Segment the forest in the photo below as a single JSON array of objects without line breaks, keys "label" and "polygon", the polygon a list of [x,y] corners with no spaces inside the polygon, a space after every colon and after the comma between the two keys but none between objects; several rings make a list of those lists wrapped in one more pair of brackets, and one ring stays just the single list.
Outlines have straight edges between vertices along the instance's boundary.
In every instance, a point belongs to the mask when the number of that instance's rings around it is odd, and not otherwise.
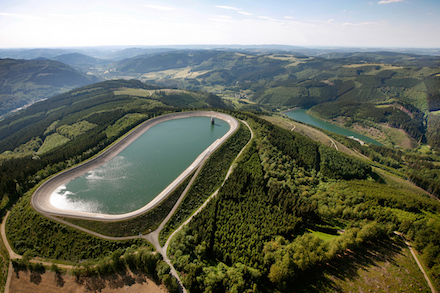
[{"label": "forest", "polygon": [[[280,51],[276,49],[258,50],[206,50],[186,49],[180,50],[163,48],[155,50],[133,50],[128,58],[115,60],[98,59],[79,53],[63,54],[59,56],[50,56],[53,60],[49,68],[44,69],[40,63],[45,64],[50,61],[21,61],[10,59],[3,59],[4,67],[10,71],[7,76],[0,76],[0,83],[4,83],[3,89],[15,89],[14,96],[21,95],[31,103],[36,100],[29,100],[28,96],[49,97],[57,92],[42,94],[37,90],[44,91],[48,81],[38,81],[36,77],[41,79],[48,74],[58,76],[50,78],[66,88],[71,85],[61,83],[66,81],[67,71],[72,75],[75,69],[81,71],[67,80],[79,82],[81,74],[88,73],[86,77],[104,80],[122,78],[133,78],[154,86],[192,90],[200,90],[217,94],[226,100],[236,95],[248,97],[248,102],[239,100],[234,107],[241,110],[276,111],[295,107],[308,108],[314,107],[315,114],[327,119],[341,119],[346,127],[373,125],[388,125],[394,128],[403,130],[416,141],[426,143],[433,147],[438,147],[439,135],[436,126],[440,85],[438,57],[395,52],[334,53],[330,52],[324,55],[306,55],[296,52]],[[181,105],[170,95],[162,102],[186,108],[191,101],[181,95]],[[19,100],[9,95],[6,103],[15,103]],[[19,90],[26,80],[26,91]],[[194,100],[191,107],[201,107]],[[63,61],[74,68],[69,67],[57,61]],[[225,105],[216,105],[217,109]],[[43,69],[51,71],[47,73]]]},{"label": "forest", "polygon": [[[99,275],[112,273],[115,269],[107,269],[112,263],[112,258],[108,255],[122,255],[129,249],[131,254],[149,245],[144,241],[108,241],[77,230],[42,216],[33,210],[30,204],[31,194],[42,181],[54,174],[77,164],[97,154],[141,122],[155,116],[194,107],[200,108],[225,106],[221,99],[209,93],[172,91],[166,94],[160,87],[147,85],[138,81],[115,80],[84,87],[33,105],[15,115],[0,121],[1,147],[3,152],[0,159],[1,189],[1,208],[3,215],[8,209],[13,208],[6,229],[14,250],[28,260],[33,257],[58,260],[74,264],[87,260],[92,263],[77,271],[79,276],[85,277],[95,274]],[[171,291],[177,288],[175,279],[171,278],[166,268],[161,265],[161,259],[154,257],[146,269],[143,264],[146,260],[134,260],[137,264],[127,261],[120,265],[117,270],[127,266],[143,271],[153,280],[166,285]],[[127,224],[138,233],[140,224],[145,230],[153,228],[167,213],[175,202],[176,198],[172,196],[153,213],[142,216]],[[42,269],[25,261],[16,263],[18,268]],[[162,272],[158,276],[155,270],[156,266]],[[131,231],[122,231],[129,235],[133,235]],[[107,268],[99,268],[102,264]],[[180,93],[182,100],[178,98]]]},{"label": "forest", "polygon": [[[24,191],[28,190],[41,180],[59,171],[91,157],[109,145],[123,134],[146,119],[177,109],[182,106],[182,102],[172,102],[174,98],[162,94],[157,86],[150,86],[138,81],[124,81],[109,81],[82,88],[33,105],[20,113],[0,121],[0,148],[3,158],[0,168],[0,193],[3,198],[17,199]],[[199,107],[225,106],[219,98],[206,93],[183,94],[187,101],[191,96],[190,103],[196,101]],[[127,87],[137,89],[158,91],[158,95],[146,98],[126,95],[115,95],[113,90]],[[44,142],[49,141],[55,135],[60,136],[62,132],[74,132],[59,144],[52,143],[52,147],[46,147],[44,152],[37,152]],[[109,133],[109,126],[123,122],[113,135],[114,130]],[[132,119],[126,119],[135,113],[141,114]],[[85,122],[90,127],[78,129]]]},{"label": "forest", "polygon": [[50,60],[26,60],[0,59],[0,117],[15,109],[61,93],[79,87],[98,82],[98,78],[94,76],[89,76],[63,63]]},{"label": "forest", "polygon": [[333,53],[317,56],[306,55],[293,52],[281,52],[274,50],[257,53],[248,51],[242,52],[231,50],[180,50],[141,55],[114,63],[115,70],[108,74],[102,73],[97,75],[104,78],[114,78],[120,76],[129,76],[153,85],[214,92],[227,100],[235,95],[247,97],[247,101],[239,99],[234,108],[246,111],[274,112],[296,107],[305,108],[312,108],[315,114],[326,119],[341,120],[345,127],[386,125],[404,131],[417,142],[427,143],[432,147],[438,147],[438,131],[436,126],[440,85],[438,57],[389,52],[341,53]]},{"label": "forest", "polygon": [[[416,249],[436,287],[440,287],[440,248],[439,202],[431,196],[440,196],[439,117],[439,78],[438,59],[400,54],[349,54],[308,57],[296,54],[257,54],[246,52],[184,50],[177,52],[157,52],[117,62],[117,70],[111,71],[112,77],[130,76],[140,80],[110,80],[76,89],[35,104],[0,121],[0,193],[2,214],[11,209],[6,231],[15,251],[26,256],[24,261],[15,263],[16,267],[42,269],[26,261],[33,256],[71,263],[83,262],[74,273],[81,277],[109,274],[129,268],[147,273],[154,281],[165,284],[171,293],[178,289],[176,280],[169,275],[169,268],[144,240],[110,241],[92,236],[40,215],[30,207],[30,198],[33,190],[44,180],[99,153],[146,119],[171,112],[209,108],[224,112],[250,124],[254,138],[233,168],[228,180],[222,185],[224,177],[235,157],[250,139],[251,133],[243,124],[225,145],[207,161],[179,208],[160,234],[161,245],[219,187],[219,192],[193,220],[172,238],[168,254],[188,292],[316,292],[339,290],[333,281],[342,263],[357,267],[347,255],[363,256],[372,248],[406,247],[401,235]],[[292,122],[278,114],[292,107],[312,108],[310,113],[348,128],[377,129],[392,128],[416,143],[413,149],[399,148],[390,135],[382,139],[383,146],[364,145],[342,136],[325,132],[342,148],[338,151],[292,130],[273,124],[267,117],[278,116],[288,125]],[[188,184],[188,180],[153,212],[125,222],[105,223],[68,219],[64,220],[107,235],[126,236],[155,229],[174,204],[180,192]],[[431,197],[410,185],[409,180],[429,192]]]},{"label": "forest", "polygon": [[[375,176],[370,167],[354,158],[349,158],[324,146],[313,148],[314,142],[302,137],[304,149],[283,148],[283,144],[292,143],[292,132],[278,128],[271,140],[269,133],[273,133],[274,126],[255,116],[248,115],[246,119],[257,133],[256,138],[216,198],[210,201],[205,209],[193,219],[186,228],[172,239],[170,250],[175,266],[182,274],[185,287],[191,292],[226,292],[275,291],[279,292],[332,290],[330,283],[312,289],[313,279],[304,284],[301,280],[334,259],[345,250],[356,251],[365,245],[393,237],[395,231],[400,231],[414,242],[430,269],[431,276],[439,286],[440,255],[437,251],[440,227],[435,220],[440,209],[438,201],[372,180]],[[349,168],[339,173],[345,175],[344,181],[337,173],[323,171],[322,160],[340,164],[334,169]],[[311,231],[320,231],[332,236],[330,240],[324,240]],[[316,162],[319,153],[321,164]]]}]

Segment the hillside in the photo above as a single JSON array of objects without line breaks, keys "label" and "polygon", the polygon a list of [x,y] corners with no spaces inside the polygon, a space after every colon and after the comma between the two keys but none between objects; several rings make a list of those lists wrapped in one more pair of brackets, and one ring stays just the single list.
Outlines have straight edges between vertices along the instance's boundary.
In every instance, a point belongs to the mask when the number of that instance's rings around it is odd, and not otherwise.
[{"label": "hillside", "polygon": [[[276,127],[256,116],[240,113],[240,117],[250,124],[254,132],[254,141],[235,168],[234,172],[219,192],[171,241],[169,253],[174,265],[181,273],[183,283],[189,292],[244,292],[248,291],[271,292],[361,292],[368,290],[390,292],[398,292],[401,285],[405,287],[410,277],[408,266],[400,268],[405,274],[398,277],[402,284],[386,282],[379,276],[375,276],[373,282],[364,281],[363,288],[351,288],[343,290],[333,280],[349,282],[356,278],[359,267],[369,270],[385,259],[391,262],[402,248],[392,231],[396,229],[415,241],[418,250],[424,252],[424,259],[430,259],[432,276],[438,284],[438,251],[438,242],[433,235],[438,235],[440,227],[435,220],[440,209],[440,204],[435,200],[396,186],[394,182],[385,183],[381,177],[358,159],[351,158],[314,142],[296,133]],[[384,248],[387,256],[383,255],[380,247]],[[178,210],[176,217],[182,217]],[[396,276],[395,272],[389,274]]]},{"label": "hillside", "polygon": [[101,67],[112,62],[112,60],[108,60],[96,58],[84,54],[78,53],[71,53],[67,54],[63,54],[52,58],[51,59],[68,65],[82,72],[86,73],[90,72],[97,67]]},{"label": "hillside", "polygon": [[201,89],[216,88],[221,91],[244,92],[250,95],[255,102],[277,106],[297,106],[308,107],[325,102],[337,100],[348,101],[369,101],[374,102],[383,101],[394,97],[412,104],[423,111],[434,111],[436,98],[432,98],[438,91],[438,79],[440,57],[387,52],[369,53],[338,53],[323,55],[327,58],[288,54],[271,54],[263,55],[225,51],[204,50],[192,51],[176,51],[156,54],[142,55],[120,61],[113,70],[109,71],[109,76],[129,76],[158,84],[172,83],[181,85],[185,88]]},{"label": "hillside", "polygon": [[[435,126],[438,120],[436,111],[440,109],[440,75],[440,57],[432,56],[387,52],[331,53],[318,57],[307,57],[303,55],[281,54],[255,54],[224,51],[204,50],[206,51],[177,51],[136,57],[119,62],[114,70],[102,76],[127,76],[158,85],[191,89],[205,90],[217,93],[226,98],[237,96],[241,98],[236,103],[236,108],[245,110],[284,109],[296,107],[309,108],[315,106],[312,110],[318,116],[348,127],[366,128],[371,127],[380,129],[384,126],[403,130],[410,137],[418,142],[425,142],[434,147],[439,147],[440,135]],[[385,141],[389,145],[395,142]]]},{"label": "hillside", "polygon": [[[63,219],[104,235],[137,237],[139,231],[148,232],[157,228],[176,202],[180,192],[187,187],[188,193],[158,236],[162,245],[187,218],[197,213],[187,226],[172,237],[168,255],[181,275],[183,284],[190,292],[243,291],[311,292],[340,291],[351,282],[360,282],[356,270],[363,267],[377,283],[366,281],[361,285],[365,290],[399,291],[399,285],[407,288],[416,283],[416,290],[426,290],[426,285],[405,244],[394,232],[402,233],[417,251],[435,285],[439,286],[439,234],[438,215],[440,207],[433,195],[440,196],[438,144],[440,140],[439,89],[440,70],[435,57],[380,52],[368,54],[348,53],[316,57],[287,54],[254,54],[246,52],[184,50],[172,52],[157,52],[119,61],[114,69],[98,73],[106,77],[131,77],[143,80],[111,80],[75,89],[34,104],[0,122],[0,190],[2,209],[12,208],[8,224],[8,237],[16,252],[25,255],[83,263],[75,271],[80,278],[111,273],[126,267],[151,271],[155,280],[175,286],[158,252],[143,253],[146,243],[141,241],[111,242],[87,234],[40,215],[31,208],[29,191],[46,178],[97,154],[141,122],[162,114],[187,109],[216,108],[247,122],[227,143],[222,150],[211,157],[191,183],[187,180],[154,211],[123,222],[104,223],[74,219]],[[420,146],[413,151],[388,146],[365,146],[345,137],[313,129],[313,136],[327,137],[329,147],[306,137],[307,127],[276,114],[293,107],[311,107],[312,114],[346,127],[367,128],[392,127],[412,137]],[[99,60],[76,54],[60,56],[64,61],[94,67]],[[43,80],[44,75],[31,75],[28,79],[35,83],[50,83],[53,79]],[[253,139],[238,161],[232,164],[234,158],[253,134]],[[373,277],[370,267],[381,267],[382,275]],[[234,168],[228,180],[222,183],[231,163]],[[430,192],[431,196],[412,185],[408,179]],[[206,207],[196,212],[204,201],[209,198]],[[33,270],[31,265],[19,262],[15,267],[26,266]],[[143,257],[149,266],[139,266]],[[126,261],[118,258],[123,254],[129,256]],[[40,64],[55,61],[34,60]],[[273,125],[277,121],[287,129]],[[210,197],[218,187],[218,196]]]},{"label": "hillside", "polygon": [[[45,153],[58,146],[68,142],[92,129],[100,129],[98,132],[126,115],[134,121],[122,119],[112,135],[116,135],[124,128],[126,124],[147,118],[142,115],[136,118],[129,113],[136,111],[161,111],[166,109],[195,108],[227,108],[226,104],[219,98],[209,93],[165,89],[155,86],[147,85],[135,80],[130,81],[118,80],[99,83],[77,89],[51,98],[35,104],[16,114],[0,121],[0,152],[5,152],[0,157],[20,157]],[[69,149],[69,144],[65,147]]]},{"label": "hillside", "polygon": [[[167,82],[167,80],[178,82],[187,81],[184,85],[188,88],[200,89],[200,82],[204,81],[211,85],[232,85],[238,80],[248,79],[252,76],[256,77],[259,71],[264,71],[270,68],[279,67],[282,65],[287,65],[287,62],[256,55],[227,51],[205,50],[182,50],[155,54],[141,55],[128,59],[123,60],[118,63],[115,69],[110,72],[111,76],[126,75],[138,78],[142,80],[149,80],[149,73],[154,72],[159,75],[157,81],[159,85]],[[177,73],[184,69],[188,71],[186,73],[176,74],[175,78],[165,76],[168,70],[173,70]]]},{"label": "hillside", "polygon": [[[231,100],[237,109],[257,111],[266,110],[284,109],[296,107],[309,108],[315,106],[312,110],[315,115],[341,125],[368,133],[371,128],[378,129],[381,134],[389,127],[403,130],[413,146],[419,143],[427,143],[433,147],[440,147],[440,133],[436,126],[439,119],[436,111],[440,109],[440,86],[439,67],[440,57],[410,53],[381,51],[373,52],[353,52],[349,50],[323,54],[325,50],[321,52],[321,56],[308,57],[300,53],[289,53],[302,48],[255,48],[249,47],[214,50],[143,48],[131,48],[112,52],[119,56],[134,56],[114,63],[79,53],[71,53],[52,57],[80,70],[104,79],[125,78],[132,78],[168,88],[180,88],[213,92],[227,99],[239,97]],[[382,142],[389,146],[397,143],[391,139]],[[286,52],[275,54],[269,50]]]},{"label": "hillside", "polygon": [[[293,288],[297,291],[309,291],[319,279],[314,291],[334,290],[331,279],[340,276],[335,269],[340,266],[340,255],[351,253],[366,256],[369,261],[358,263],[347,257],[343,263],[352,268],[378,262],[378,247],[385,247],[381,253],[397,255],[403,244],[392,234],[396,230],[404,233],[422,255],[433,279],[438,283],[438,239],[431,237],[440,231],[434,220],[440,209],[439,203],[423,194],[395,184],[401,179],[378,170],[378,166],[400,175],[401,154],[374,147],[375,154],[382,154],[384,159],[376,163],[351,157],[289,130],[285,130],[255,115],[224,109],[227,113],[247,122],[255,138],[235,166],[229,178],[222,187],[223,178],[234,158],[250,138],[249,129],[243,125],[222,151],[210,158],[194,182],[178,209],[162,231],[161,240],[165,239],[210,196],[215,189],[222,186],[218,193],[184,230],[172,238],[169,252],[174,265],[182,274],[184,286],[193,293],[216,287],[224,291],[254,290],[287,292]],[[21,198],[12,209],[7,225],[9,238],[15,250],[22,254],[74,262],[83,261],[74,273],[83,278],[96,275],[102,276],[128,267],[150,272],[155,280],[173,284],[158,254],[146,252],[145,243],[103,240],[41,216],[31,208],[29,190],[49,176],[93,156],[138,124],[151,117],[185,108],[227,108],[226,104],[218,97],[209,93],[162,88],[135,80],[114,80],[87,86],[39,102],[0,122],[0,149],[3,153],[0,168],[2,201],[7,208]],[[164,211],[143,215],[136,219],[115,223],[76,223],[86,227],[123,235],[129,231],[145,231],[161,222]],[[410,285],[409,273],[401,273],[402,284]],[[175,201],[174,197],[160,208],[168,211]],[[395,160],[397,165],[386,166],[386,158]],[[416,273],[417,283],[424,283],[423,278]],[[17,262],[15,266],[30,266],[24,262]],[[366,153],[371,148],[365,147],[358,150]],[[142,261],[149,261],[149,266],[141,266]]]},{"label": "hillside", "polygon": [[15,109],[38,101],[75,88],[93,83],[99,81],[96,77],[86,75],[60,62],[49,60],[26,60],[0,59],[0,117]]}]

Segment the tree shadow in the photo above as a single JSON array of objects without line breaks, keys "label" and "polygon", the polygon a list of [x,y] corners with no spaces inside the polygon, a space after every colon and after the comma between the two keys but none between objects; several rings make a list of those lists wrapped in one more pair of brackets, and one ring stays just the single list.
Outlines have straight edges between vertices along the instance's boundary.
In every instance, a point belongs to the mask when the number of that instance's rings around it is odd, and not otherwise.
[{"label": "tree shadow", "polygon": [[139,271],[132,271],[131,275],[129,271],[122,271],[106,275],[99,275],[86,277],[84,276],[77,276],[76,282],[85,286],[85,289],[89,292],[101,292],[104,288],[117,289],[121,289],[127,286],[131,286],[135,284],[143,284],[148,282],[147,277],[143,272]]},{"label": "tree shadow", "polygon": [[40,284],[42,280],[41,273],[42,272],[36,271],[30,271],[30,282],[36,284],[36,285]]},{"label": "tree shadow", "polygon": [[402,252],[403,248],[406,247],[405,243],[398,238],[394,240],[389,238],[378,240],[370,241],[353,250],[347,250],[343,253],[338,255],[332,260],[326,263],[323,263],[312,269],[299,273],[295,279],[296,281],[291,288],[296,292],[320,292],[325,291],[342,292],[335,282],[332,278],[348,281],[354,280],[358,276],[358,268],[367,269],[373,267],[377,267],[379,262],[389,262],[396,265],[394,258]]},{"label": "tree shadow", "polygon": [[13,268],[15,275],[16,273],[16,278],[19,279],[19,275],[20,271],[22,271],[26,272],[28,270],[27,266],[22,265],[20,262],[13,260],[12,263]]},{"label": "tree shadow", "polygon": [[55,273],[55,277],[54,275],[56,286],[59,287],[64,287],[65,283],[64,279],[63,278],[61,273]]}]

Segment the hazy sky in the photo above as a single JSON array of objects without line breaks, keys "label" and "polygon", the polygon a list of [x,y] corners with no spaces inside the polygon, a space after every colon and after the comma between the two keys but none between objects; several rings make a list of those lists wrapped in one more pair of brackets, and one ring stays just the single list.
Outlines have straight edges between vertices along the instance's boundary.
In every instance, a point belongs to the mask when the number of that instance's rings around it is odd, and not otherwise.
[{"label": "hazy sky", "polygon": [[303,46],[407,47],[440,47],[440,0],[261,0],[240,0],[236,1],[218,0],[175,0],[159,1],[137,0],[0,0],[0,48],[25,47],[52,47],[114,45],[162,45],[185,44],[281,44]]}]

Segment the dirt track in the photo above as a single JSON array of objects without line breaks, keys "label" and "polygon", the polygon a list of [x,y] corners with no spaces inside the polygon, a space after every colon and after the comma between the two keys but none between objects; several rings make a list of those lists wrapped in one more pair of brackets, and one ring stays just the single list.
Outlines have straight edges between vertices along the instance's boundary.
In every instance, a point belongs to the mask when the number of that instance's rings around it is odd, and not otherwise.
[{"label": "dirt track", "polygon": [[[192,112],[186,112],[176,113],[160,116],[149,120],[143,123],[105,151],[92,159],[58,174],[45,182],[36,190],[32,197],[31,204],[39,212],[46,215],[68,216],[78,218],[106,221],[111,221],[128,219],[151,210],[156,206],[171,192],[182,182],[186,179],[189,175],[197,166],[226,140],[239,126],[238,121],[234,118],[228,115],[222,113],[210,111],[196,111]],[[116,215],[112,215],[82,212],[64,210],[53,207],[50,203],[50,196],[59,186],[68,182],[77,177],[81,176],[94,169],[106,163],[119,153],[138,138],[151,127],[159,123],[169,120],[195,116],[202,116],[213,117],[224,120],[231,126],[230,130],[221,138],[216,141],[210,146],[177,178],[147,205],[127,214]]]}]

